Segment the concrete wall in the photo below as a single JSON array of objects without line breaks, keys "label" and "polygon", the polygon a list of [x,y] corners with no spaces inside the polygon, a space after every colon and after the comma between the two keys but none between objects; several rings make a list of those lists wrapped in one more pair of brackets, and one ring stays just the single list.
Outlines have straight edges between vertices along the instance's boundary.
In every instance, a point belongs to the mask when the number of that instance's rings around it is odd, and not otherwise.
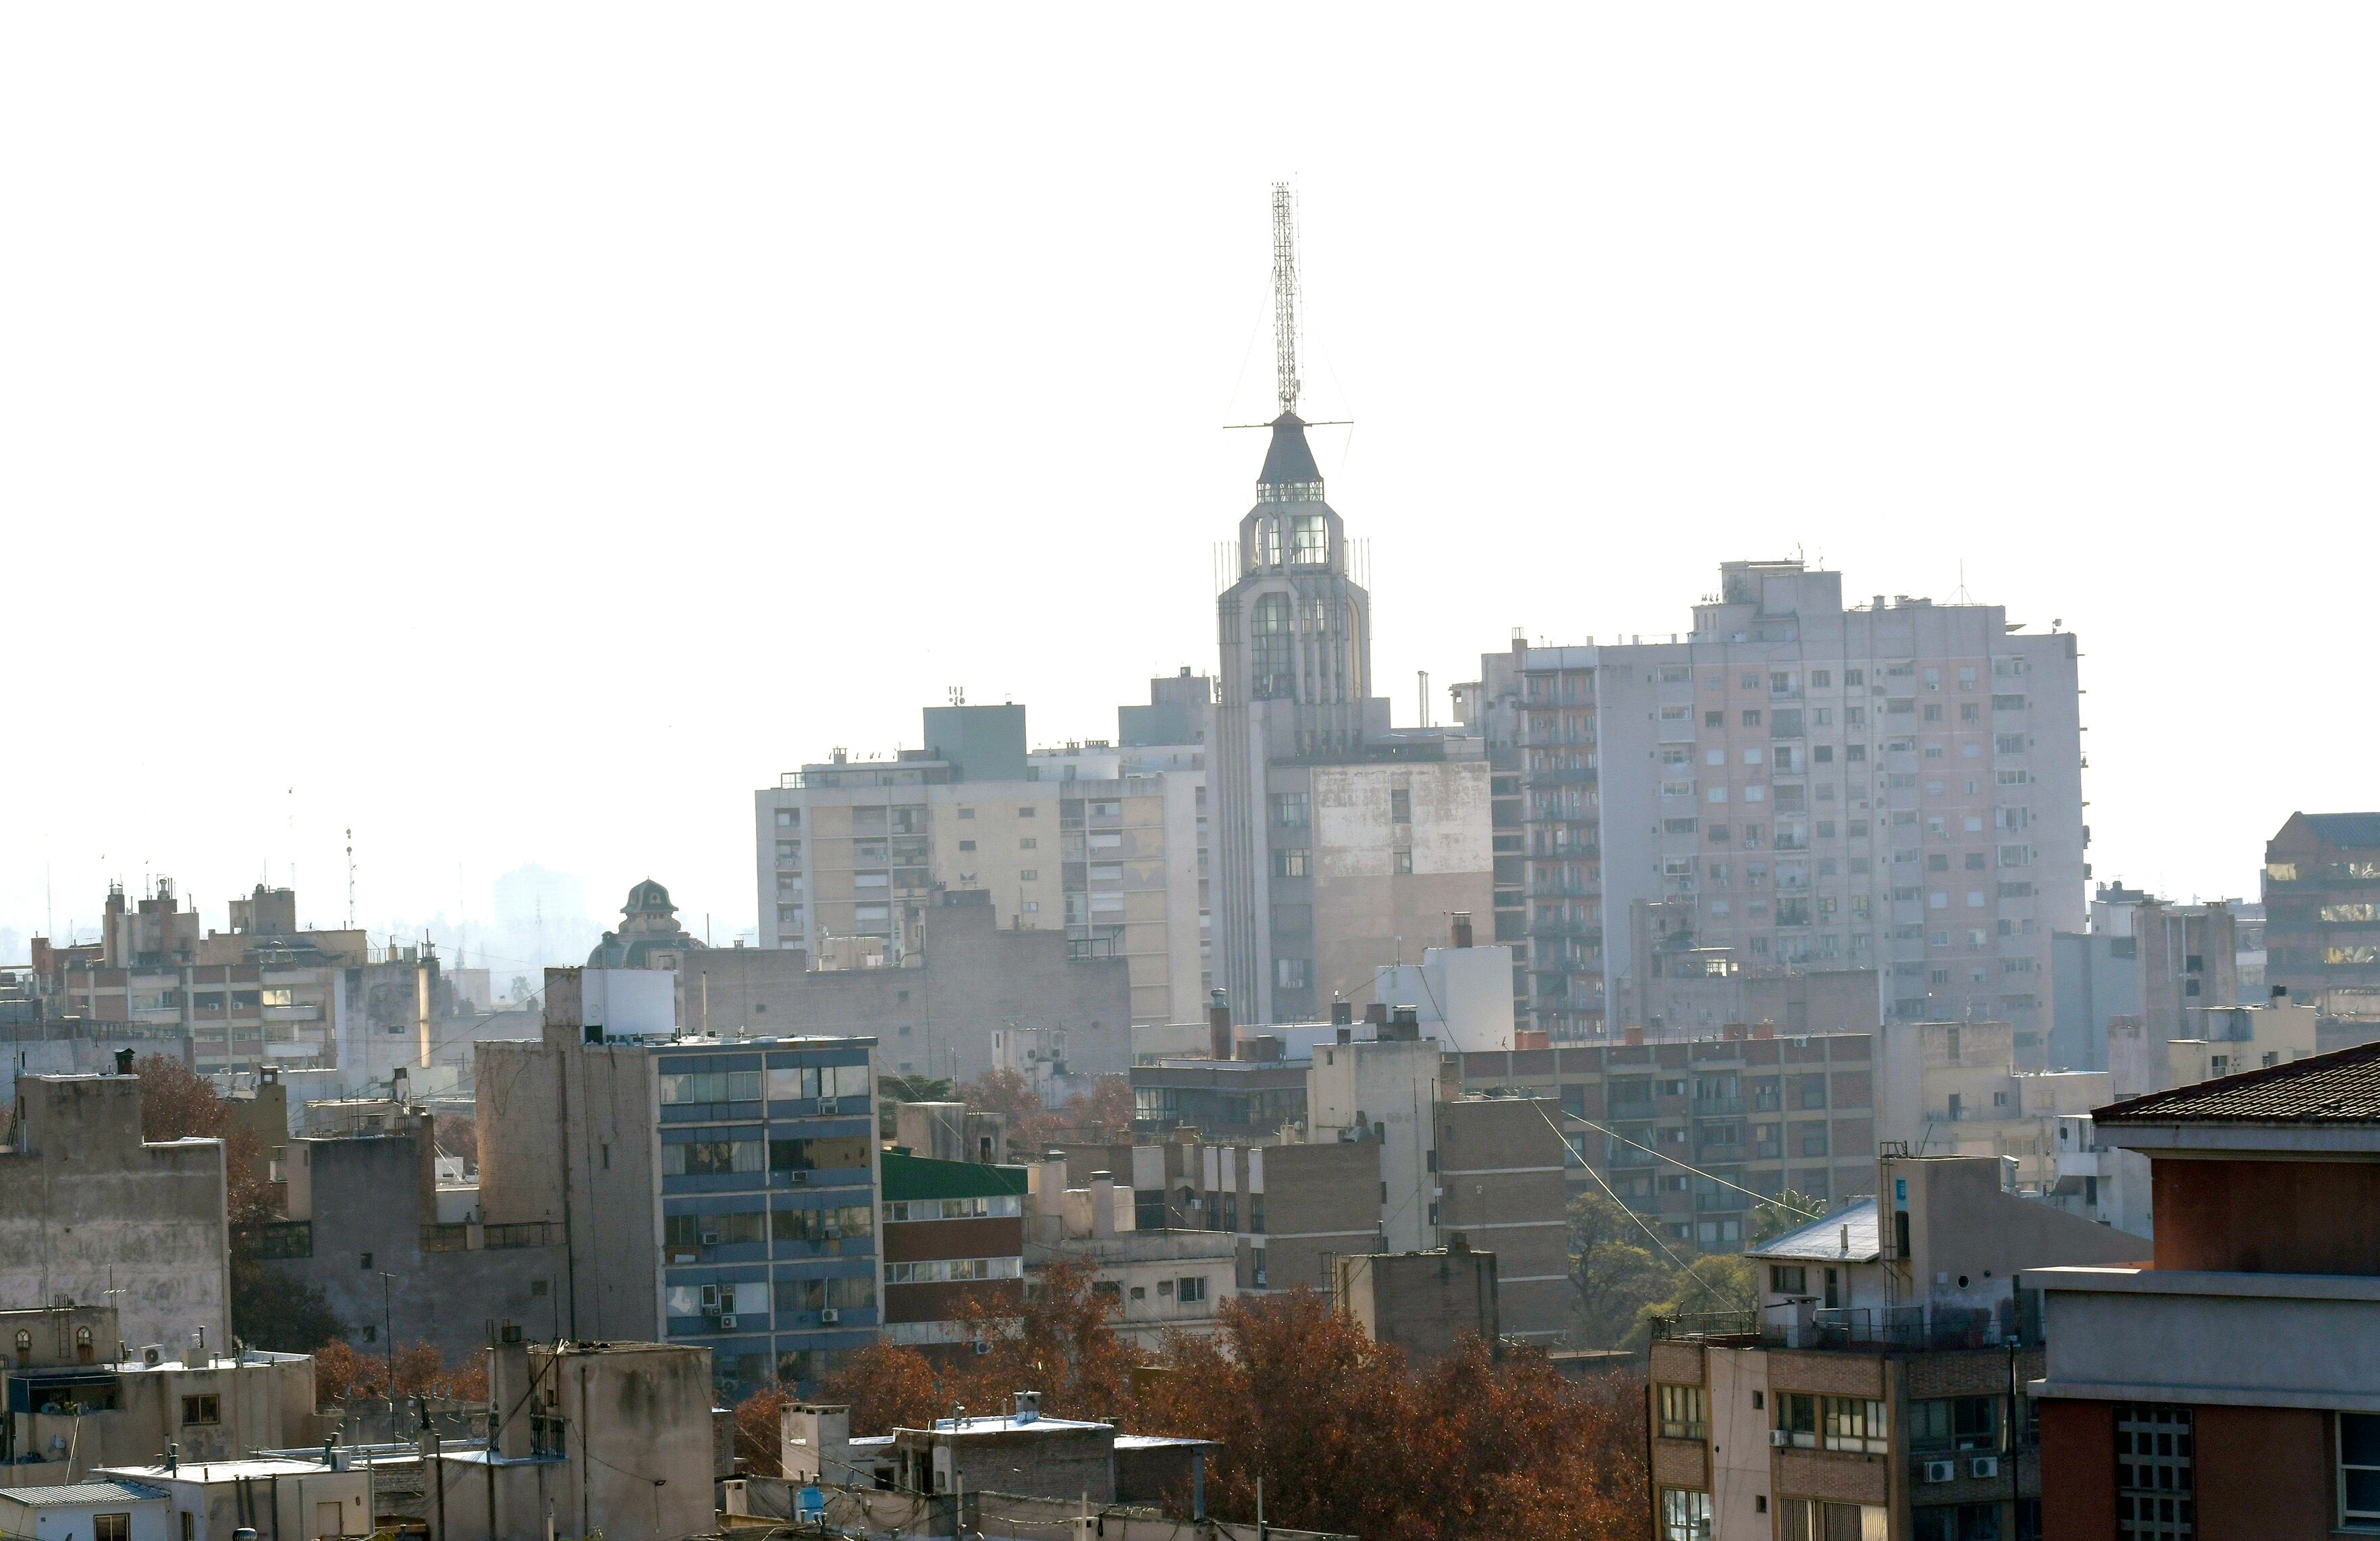
[{"label": "concrete wall", "polygon": [[[1266,1232],[1249,1241],[1267,1249],[1267,1290],[1329,1289],[1330,1257],[1374,1251],[1378,1244],[1379,1222],[1380,1147],[1377,1143],[1328,1143],[1249,1148],[1245,1164],[1251,1186],[1260,1188],[1266,1203]],[[1242,1200],[1242,1215],[1251,1212],[1245,1199]]]},{"label": "concrete wall", "polygon": [[[1072,960],[1062,931],[997,929],[991,906],[946,904],[924,913],[926,961],[918,967],[810,971],[797,953],[771,949],[711,949],[693,958],[678,975],[680,1020],[689,1033],[740,1034],[876,1035],[882,1072],[965,1079],[982,1075],[997,1064],[991,1035],[1008,1025],[1064,1031],[1069,1068],[1076,1077],[1125,1073],[1131,1062],[1132,989],[1124,959]],[[1059,866],[1054,808],[1048,828],[1050,869]]]},{"label": "concrete wall", "polygon": [[[1374,970],[1448,941],[1448,914],[1470,912],[1476,927],[1493,915],[1489,767],[1482,760],[1318,766],[1312,770],[1311,1002],[1318,1006],[1336,996],[1357,1001],[1371,985]],[[1391,822],[1392,794],[1408,793],[1410,824]],[[1397,875],[1392,855],[1398,848],[1411,852],[1411,873]],[[1501,983],[1509,1004],[1509,978]]]},{"label": "concrete wall", "polygon": [[2011,1275],[2046,1267],[2141,1262],[2141,1239],[1999,1188],[2000,1161],[1990,1158],[1884,1159],[1877,1163],[1881,1230],[1888,1256],[1893,1252],[1894,1209],[1904,1205],[1909,1214],[1912,1245],[1905,1281],[1913,1297],[1937,1304],[1996,1310],[2010,1298]]},{"label": "concrete wall", "polygon": [[1309,1136],[1318,1141],[1337,1137],[1340,1131],[1356,1131],[1379,1142],[1381,1176],[1388,1196],[1383,1202],[1381,1221],[1390,1251],[1427,1251],[1436,1244],[1436,1227],[1430,1222],[1427,1201],[1415,1196],[1433,1183],[1427,1153],[1434,1135],[1430,1118],[1439,1092],[1442,1053],[1434,1042],[1415,1039],[1320,1048],[1308,1073]]},{"label": "concrete wall", "polygon": [[[368,1326],[401,1345],[422,1340],[435,1345],[450,1362],[477,1353],[484,1343],[488,1319],[518,1321],[543,1334],[559,1329],[569,1267],[558,1223],[548,1245],[423,1251],[423,1228],[437,1219],[429,1182],[430,1139],[403,1135],[290,1141],[291,1217],[310,1221],[311,1257],[265,1260],[260,1266],[321,1290],[355,1346],[369,1353],[362,1331]],[[463,1240],[486,1240],[484,1225]],[[383,1288],[382,1269],[395,1275]]]},{"label": "concrete wall", "polygon": [[134,1076],[20,1077],[17,1108],[19,1131],[16,1149],[0,1152],[0,1301],[18,1305],[49,1303],[59,1295],[116,1304],[121,1331],[131,1342],[171,1341],[203,1327],[212,1344],[229,1345],[229,1255],[224,1147],[212,1139],[145,1144],[140,1135],[140,1082]]},{"label": "concrete wall", "polygon": [[2138,1014],[2142,1009],[2135,938],[2100,933],[2058,933],[2051,938],[2053,1022],[2046,1062],[2051,1069],[2102,1070],[2107,1069],[2107,1032],[2112,1017]]}]

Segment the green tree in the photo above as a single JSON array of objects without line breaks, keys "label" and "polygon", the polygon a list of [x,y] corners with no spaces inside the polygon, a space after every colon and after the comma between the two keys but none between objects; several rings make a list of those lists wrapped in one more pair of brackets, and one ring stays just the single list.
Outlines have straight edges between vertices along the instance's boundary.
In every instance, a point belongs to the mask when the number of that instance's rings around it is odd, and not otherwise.
[{"label": "green tree", "polygon": [[1738,1255],[1710,1255],[1698,1257],[1671,1276],[1667,1292],[1644,1309],[1639,1317],[1640,1335],[1647,1333],[1652,1317],[1753,1313],[1757,1305],[1756,1272],[1752,1260]]},{"label": "green tree", "polygon": [[1787,1188],[1754,1207],[1752,1245],[1758,1246],[1826,1214],[1828,1210],[1826,1203],[1792,1189]]},{"label": "green tree", "polygon": [[1646,1231],[1625,1208],[1600,1191],[1586,1191],[1569,1205],[1569,1274],[1574,1291],[1573,1316],[1577,1335],[1587,1346],[1618,1346],[1632,1334],[1645,1307],[1667,1293],[1675,1269],[1649,1248]]}]

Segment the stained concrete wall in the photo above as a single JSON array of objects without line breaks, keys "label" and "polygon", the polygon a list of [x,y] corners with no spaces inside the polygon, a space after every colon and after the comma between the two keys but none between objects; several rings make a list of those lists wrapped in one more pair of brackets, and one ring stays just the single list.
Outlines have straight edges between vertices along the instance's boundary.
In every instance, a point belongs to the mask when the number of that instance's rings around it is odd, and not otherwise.
[{"label": "stained concrete wall", "polygon": [[[434,1344],[450,1362],[477,1353],[485,1343],[487,1320],[513,1320],[542,1334],[558,1329],[569,1267],[557,1224],[547,1245],[425,1251],[422,1229],[436,1219],[429,1166],[434,1135],[399,1135],[292,1140],[288,1147],[292,1218],[310,1221],[311,1256],[265,1260],[260,1267],[320,1290],[346,1329],[347,1342],[368,1353],[382,1345],[364,1339],[367,1325],[401,1344],[422,1341]],[[486,1228],[479,1226],[462,1240],[486,1242]],[[396,1276],[383,1289],[382,1269]]]},{"label": "stained concrete wall", "polygon": [[205,1328],[210,1344],[228,1345],[229,1254],[224,1147],[214,1139],[143,1143],[137,1076],[33,1076],[18,1078],[17,1147],[0,1154],[0,1302],[26,1305],[48,1304],[60,1295],[116,1304],[121,1333],[133,1343],[186,1339],[194,1329]]},{"label": "stained concrete wall", "polygon": [[[689,1033],[777,1035],[874,1035],[880,1038],[879,1063],[884,1072],[965,1079],[982,1075],[998,1064],[991,1036],[1008,1025],[1064,1031],[1068,1069],[1077,1077],[1123,1074],[1130,1068],[1133,1001],[1129,967],[1123,959],[1073,959],[1061,930],[1001,930],[990,904],[935,905],[925,912],[925,962],[909,968],[808,970],[805,954],[779,949],[710,949],[690,960],[677,975],[679,1020]],[[1058,867],[1054,817],[1047,868]]]}]

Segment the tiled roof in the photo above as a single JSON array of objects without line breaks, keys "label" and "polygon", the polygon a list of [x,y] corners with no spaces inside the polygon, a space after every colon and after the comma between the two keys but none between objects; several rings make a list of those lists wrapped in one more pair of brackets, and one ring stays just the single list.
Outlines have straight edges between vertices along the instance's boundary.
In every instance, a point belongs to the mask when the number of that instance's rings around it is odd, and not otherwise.
[{"label": "tiled roof", "polygon": [[2095,1110],[2095,1123],[2115,1126],[2192,1122],[2380,1124],[2380,1043],[2373,1043],[2136,1098]]},{"label": "tiled roof", "polygon": [[1876,1261],[1881,1253],[1876,1203],[1873,1197],[1861,1200],[1821,1219],[1788,1232],[1745,1254],[1753,1258],[1800,1261]]},{"label": "tiled roof", "polygon": [[157,1500],[171,1498],[166,1490],[130,1481],[89,1481],[57,1486],[0,1488],[0,1498],[29,1507],[73,1506],[138,1500]]},{"label": "tiled roof", "polygon": [[2310,831],[2324,842],[2352,848],[2367,848],[2380,845],[2380,813],[2311,814],[2302,816]]}]

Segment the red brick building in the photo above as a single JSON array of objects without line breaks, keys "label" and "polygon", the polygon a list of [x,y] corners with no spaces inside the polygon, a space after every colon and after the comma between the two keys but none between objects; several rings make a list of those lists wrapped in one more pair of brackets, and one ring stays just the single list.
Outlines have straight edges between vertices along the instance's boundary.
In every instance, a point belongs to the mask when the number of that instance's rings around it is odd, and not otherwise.
[{"label": "red brick building", "polygon": [[2044,1292],[2046,1374],[2033,1385],[2040,1426],[2045,1541],[2181,1541],[2193,1537],[2290,1541],[2380,1529],[2380,1045],[2368,1045],[2119,1103],[2094,1114],[2100,1142],[2145,1153],[2153,1168],[2154,1268],[2048,1268],[2025,1276]]}]

